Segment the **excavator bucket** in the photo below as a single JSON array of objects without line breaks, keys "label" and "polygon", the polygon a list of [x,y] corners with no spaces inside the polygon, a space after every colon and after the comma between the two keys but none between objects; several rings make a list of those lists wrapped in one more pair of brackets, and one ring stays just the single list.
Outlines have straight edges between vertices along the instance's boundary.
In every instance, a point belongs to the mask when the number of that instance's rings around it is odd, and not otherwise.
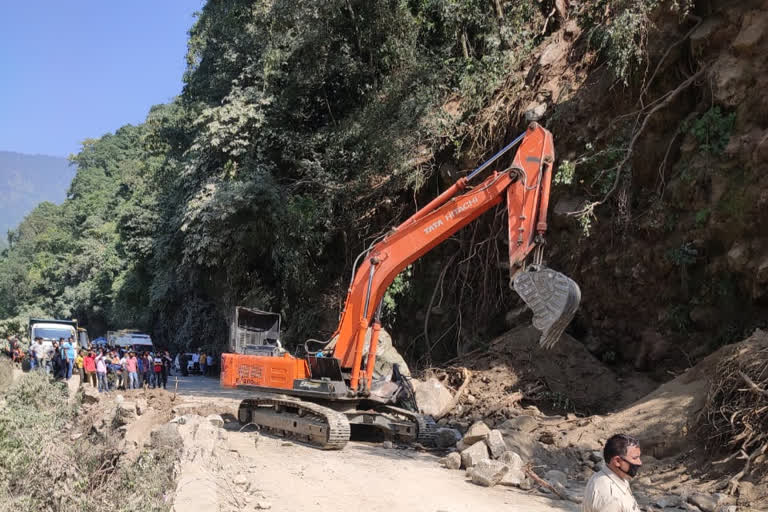
[{"label": "excavator bucket", "polygon": [[539,345],[544,348],[552,348],[559,340],[565,329],[577,311],[581,297],[580,288],[575,282],[566,276],[549,268],[533,267],[518,273],[513,280],[513,286],[515,290],[533,311],[533,325],[542,332]]}]

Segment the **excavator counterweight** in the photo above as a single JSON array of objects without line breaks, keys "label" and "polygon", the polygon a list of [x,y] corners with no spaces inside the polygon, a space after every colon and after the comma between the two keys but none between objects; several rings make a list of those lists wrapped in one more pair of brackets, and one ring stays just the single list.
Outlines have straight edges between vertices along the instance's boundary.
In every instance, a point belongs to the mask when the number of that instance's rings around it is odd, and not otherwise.
[{"label": "excavator counterweight", "polygon": [[[533,325],[543,333],[539,345],[548,349],[557,342],[578,308],[581,294],[578,285],[566,276],[543,266],[543,250],[553,166],[555,157],[551,133],[533,122],[524,133],[465,178],[461,179],[400,225],[376,241],[357,258],[338,328],[329,342],[308,341],[306,358],[297,358],[284,353],[265,355],[223,354],[221,385],[249,389],[257,393],[254,397],[241,403],[239,414],[241,423],[254,423],[264,428],[293,435],[322,448],[339,449],[343,447],[353,426],[374,428],[391,438],[428,444],[435,435],[435,422],[418,414],[410,381],[395,368],[392,377],[374,380],[374,367],[381,328],[381,304],[387,288],[403,269],[505,199],[508,213],[510,284],[533,311]],[[521,143],[510,166],[503,170],[493,172],[477,186],[470,188],[468,182],[517,143]],[[532,251],[534,261],[526,267],[526,259]],[[319,344],[318,349],[309,349],[310,342]]]}]

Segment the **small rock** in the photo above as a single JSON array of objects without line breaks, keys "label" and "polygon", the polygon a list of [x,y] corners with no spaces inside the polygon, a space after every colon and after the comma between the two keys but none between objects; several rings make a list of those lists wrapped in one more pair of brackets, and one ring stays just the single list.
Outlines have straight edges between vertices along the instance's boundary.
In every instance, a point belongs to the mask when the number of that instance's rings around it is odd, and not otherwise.
[{"label": "small rock", "polygon": [[382,443],[382,448],[387,449],[392,449],[394,445],[393,445],[392,441],[387,440],[383,442]]},{"label": "small rock", "polygon": [[484,440],[490,431],[489,427],[482,421],[478,421],[471,426],[466,433],[463,438],[463,442],[468,446],[470,446],[477,442]]},{"label": "small rock", "polygon": [[526,433],[529,433],[539,426],[535,418],[527,415],[521,415],[503,422],[499,428],[502,430],[514,430]]},{"label": "small rock", "polygon": [[120,402],[115,410],[113,421],[115,427],[118,427],[126,425],[137,419],[137,415],[136,404],[133,402]]},{"label": "small rock", "polygon": [[682,497],[675,495],[670,495],[668,496],[663,496],[656,499],[653,503],[657,506],[661,508],[668,508],[679,507],[682,503]]},{"label": "small rock", "polygon": [[114,399],[115,403],[120,404],[124,402],[125,400],[124,396],[121,394],[117,394]]},{"label": "small rock", "polygon": [[500,431],[494,429],[489,432],[485,438],[485,442],[489,449],[492,458],[496,459],[500,457],[506,450],[506,444]]},{"label": "small rock", "polygon": [[473,467],[469,469],[468,474],[474,484],[491,487],[500,482],[509,469],[506,465],[498,461],[495,461],[486,459],[479,462]]},{"label": "small rock", "polygon": [[254,508],[257,510],[268,510],[272,508],[272,504],[266,501],[260,501],[255,504]]},{"label": "small rock", "polygon": [[241,473],[239,474],[238,474],[234,477],[233,482],[237,485],[246,485],[248,482],[248,478],[247,480],[246,476]]},{"label": "small rock", "polygon": [[514,451],[506,450],[499,458],[500,461],[505,464],[512,469],[520,469],[524,466],[524,462],[522,458]]},{"label": "small rock", "polygon": [[437,379],[433,377],[424,382],[416,381],[412,381],[415,385],[415,396],[419,409],[422,414],[433,416],[440,415],[446,407],[450,405],[453,399],[451,392]]},{"label": "small rock", "polygon": [[687,501],[692,504],[700,508],[704,512],[715,512],[717,505],[717,501],[707,494],[697,493],[689,496]]},{"label": "small rock", "polygon": [[480,461],[488,459],[488,450],[485,443],[477,443],[461,451],[461,459],[463,467],[468,469],[479,463]]},{"label": "small rock", "polygon": [[435,443],[438,448],[450,448],[455,446],[463,438],[458,430],[451,428],[440,428],[437,432]]},{"label": "small rock", "polygon": [[719,512],[736,512],[738,511],[738,507],[735,505],[726,505],[721,508]]},{"label": "small rock", "polygon": [[441,460],[441,464],[448,469],[460,469],[462,463],[461,456],[458,452],[454,452],[449,454]]},{"label": "small rock", "polygon": [[553,433],[549,431],[545,431],[540,434],[538,441],[544,444],[546,444],[551,445],[555,443],[555,438]]},{"label": "small rock", "polygon": [[539,121],[543,117],[547,110],[547,103],[542,103],[532,102],[525,108],[524,116],[527,122],[532,122]]},{"label": "small rock", "polygon": [[590,452],[588,457],[591,462],[596,463],[600,463],[603,459],[602,454],[600,451],[596,450]]},{"label": "small rock", "polygon": [[509,468],[509,471],[506,472],[499,483],[501,485],[505,486],[509,486],[520,487],[527,479],[527,477],[523,470],[518,468]]},{"label": "small rock", "polygon": [[292,442],[288,441],[283,441],[281,444],[281,446],[286,447],[290,447],[295,445]]},{"label": "small rock", "polygon": [[554,485],[558,484],[564,488],[567,487],[567,477],[565,473],[561,471],[557,470],[549,470],[544,474],[544,479],[554,486]]},{"label": "small rock", "polygon": [[219,428],[224,426],[224,421],[222,417],[220,415],[216,414],[211,414],[206,417],[206,418],[209,423],[210,423],[214,426]]}]

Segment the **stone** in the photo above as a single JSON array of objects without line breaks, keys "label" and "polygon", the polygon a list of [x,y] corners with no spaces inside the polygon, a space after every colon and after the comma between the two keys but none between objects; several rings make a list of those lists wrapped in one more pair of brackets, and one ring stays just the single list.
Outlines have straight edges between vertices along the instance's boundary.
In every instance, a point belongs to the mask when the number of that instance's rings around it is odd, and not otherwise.
[{"label": "stone", "polygon": [[717,506],[717,502],[710,495],[701,493],[697,493],[689,496],[687,501],[691,504],[695,505],[704,512],[715,512]]},{"label": "stone", "polygon": [[234,477],[233,482],[237,485],[245,486],[248,482],[248,480],[244,474],[240,473]]},{"label": "stone", "polygon": [[502,430],[515,430],[520,432],[529,433],[538,427],[538,422],[532,416],[522,415],[507,420],[502,423],[499,428]]},{"label": "stone", "polygon": [[527,107],[524,112],[524,116],[527,122],[533,122],[541,120],[546,112],[547,108],[547,104],[542,102],[543,103],[531,102]]},{"label": "stone", "polygon": [[124,402],[125,400],[124,396],[121,394],[117,394],[114,399],[115,403],[120,404]]},{"label": "stone", "polygon": [[712,88],[714,96],[716,102],[728,108],[735,108],[744,100],[749,88],[745,86],[752,80],[751,71],[747,66],[747,61],[726,53],[722,53],[710,67],[709,73],[713,86]]},{"label": "stone", "polygon": [[484,443],[478,442],[462,451],[461,456],[462,466],[467,469],[471,468],[477,464],[482,460],[487,460],[489,456],[487,447]]},{"label": "stone", "polygon": [[738,272],[743,271],[749,262],[749,251],[747,246],[742,242],[736,242],[728,252],[726,257],[729,267],[732,271]]},{"label": "stone", "polygon": [[499,484],[505,486],[521,487],[526,481],[527,477],[523,470],[519,468],[510,468],[503,476]]},{"label": "stone", "polygon": [[675,495],[669,495],[660,497],[653,501],[653,504],[660,508],[668,508],[679,507],[682,503],[682,497]]},{"label": "stone", "polygon": [[544,49],[541,54],[539,60],[539,65],[543,67],[548,66],[565,57],[568,49],[566,45],[562,44],[559,40],[552,40]]},{"label": "stone", "polygon": [[456,449],[460,452],[464,450],[470,446],[462,439],[456,443]]},{"label": "stone", "polygon": [[468,471],[468,475],[475,484],[488,487],[492,487],[500,482],[509,469],[506,465],[500,462],[486,459],[479,462]]},{"label": "stone", "polygon": [[505,464],[512,469],[522,469],[525,464],[522,458],[517,453],[513,451],[507,450],[499,457],[499,461]]},{"label": "stone", "polygon": [[559,470],[553,470],[555,469],[545,472],[544,479],[554,486],[558,484],[563,488],[567,487],[567,477],[565,473]]},{"label": "stone", "polygon": [[206,417],[206,420],[214,426],[220,428],[224,426],[224,421],[222,417],[220,415],[216,414],[211,414]]},{"label": "stone", "polygon": [[417,380],[411,380],[414,384],[416,402],[421,413],[426,415],[435,416],[441,415],[445,409],[449,407],[453,399],[452,393],[436,378],[432,377],[425,382],[420,382],[416,385]]},{"label": "stone", "polygon": [[383,442],[381,446],[385,449],[392,449],[394,445],[393,445],[392,441],[387,440]]},{"label": "stone", "polygon": [[272,508],[272,506],[270,502],[264,501],[259,501],[255,504],[254,508],[257,510],[268,510]]},{"label": "stone", "polygon": [[495,459],[499,458],[506,450],[506,444],[502,435],[500,431],[494,429],[489,432],[486,437],[485,442],[488,447],[491,457]]},{"label": "stone", "polygon": [[97,389],[92,386],[85,386],[83,389],[83,393],[82,400],[84,404],[92,404],[97,403],[101,400],[101,396]]},{"label": "stone", "polygon": [[534,455],[536,447],[536,443],[530,434],[514,431],[508,431],[504,433],[504,440],[508,450],[513,451],[520,455],[525,460],[531,460]]},{"label": "stone", "polygon": [[477,442],[484,440],[490,431],[489,427],[482,421],[478,421],[471,426],[467,431],[462,440],[466,444],[464,445],[470,446]]},{"label": "stone", "polygon": [[598,463],[602,462],[603,459],[602,452],[598,450],[595,450],[590,452],[588,457],[590,461],[594,463]]},{"label": "stone", "polygon": [[135,402],[137,415],[142,415],[146,412],[148,408],[148,404],[146,400],[142,399],[137,399]]},{"label": "stone", "polygon": [[435,445],[439,448],[451,448],[457,445],[458,442],[462,440],[462,436],[458,430],[451,428],[439,428],[435,440]]},{"label": "stone", "polygon": [[118,427],[126,425],[136,420],[138,415],[135,402],[120,402],[116,408],[113,419],[114,426]]},{"label": "stone", "polygon": [[768,24],[768,13],[756,11],[752,11],[744,16],[741,29],[735,40],[732,43],[733,48],[742,53],[751,53],[756,50],[764,34],[765,28]]},{"label": "stone", "polygon": [[149,445],[154,449],[163,452],[170,452],[177,453],[181,451],[183,444],[183,440],[176,425],[177,424],[168,423],[157,427],[150,432]]},{"label": "stone", "polygon": [[461,455],[457,452],[453,452],[444,457],[441,461],[442,465],[448,469],[460,469],[462,462]]}]

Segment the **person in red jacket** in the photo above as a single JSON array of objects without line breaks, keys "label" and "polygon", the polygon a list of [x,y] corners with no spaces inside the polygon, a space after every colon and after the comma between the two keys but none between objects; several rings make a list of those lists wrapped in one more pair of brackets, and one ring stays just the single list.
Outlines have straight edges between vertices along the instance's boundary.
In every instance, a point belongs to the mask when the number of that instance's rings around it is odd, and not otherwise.
[{"label": "person in red jacket", "polygon": [[97,387],[96,369],[95,356],[93,350],[89,350],[86,356],[84,357],[83,364],[86,376],[86,380],[89,384],[95,388]]}]

